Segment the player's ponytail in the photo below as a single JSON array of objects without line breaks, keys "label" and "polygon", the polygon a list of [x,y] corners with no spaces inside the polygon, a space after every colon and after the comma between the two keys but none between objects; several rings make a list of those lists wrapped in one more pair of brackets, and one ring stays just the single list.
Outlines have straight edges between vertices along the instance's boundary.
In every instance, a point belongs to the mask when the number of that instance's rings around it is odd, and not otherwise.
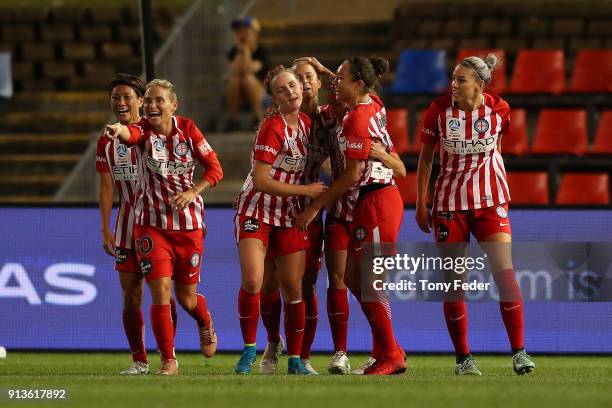
[{"label": "player's ponytail", "polygon": [[375,87],[379,85],[381,77],[389,68],[389,63],[386,59],[380,58],[354,57],[349,59],[351,76],[353,81],[362,80],[365,86],[367,92],[371,92],[375,90]]}]

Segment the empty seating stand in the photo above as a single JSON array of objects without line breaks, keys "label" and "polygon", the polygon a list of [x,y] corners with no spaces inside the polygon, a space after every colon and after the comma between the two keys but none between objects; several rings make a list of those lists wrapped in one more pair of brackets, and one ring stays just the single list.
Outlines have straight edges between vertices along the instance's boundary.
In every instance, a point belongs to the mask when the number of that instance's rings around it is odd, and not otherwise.
[{"label": "empty seating stand", "polygon": [[561,181],[556,200],[556,204],[561,205],[610,205],[609,184],[609,177],[608,173],[565,173]]},{"label": "empty seating stand", "polygon": [[595,137],[595,140],[592,148],[591,153],[596,154],[601,154],[612,155],[612,110],[607,110],[602,112]]},{"label": "empty seating stand", "polygon": [[612,50],[581,50],[578,54],[576,65],[572,75],[570,90],[574,92],[612,92]]},{"label": "empty seating stand", "polygon": [[565,58],[563,50],[523,50],[518,52],[511,84],[509,91],[512,93],[538,93],[561,94],[565,89]]},{"label": "empty seating stand", "polygon": [[404,50],[400,52],[396,73],[396,78],[390,90],[395,93],[439,93],[447,89],[448,83],[448,79],[446,57],[446,51],[440,50]]},{"label": "empty seating stand", "polygon": [[508,182],[512,204],[523,205],[550,205],[549,184],[549,180],[548,173],[543,171],[537,172],[508,172]]},{"label": "empty seating stand", "polygon": [[577,156],[581,156],[586,152],[587,144],[587,136],[586,111],[581,109],[545,109],[541,111],[536,130],[534,143],[531,152],[537,154],[572,154]]}]

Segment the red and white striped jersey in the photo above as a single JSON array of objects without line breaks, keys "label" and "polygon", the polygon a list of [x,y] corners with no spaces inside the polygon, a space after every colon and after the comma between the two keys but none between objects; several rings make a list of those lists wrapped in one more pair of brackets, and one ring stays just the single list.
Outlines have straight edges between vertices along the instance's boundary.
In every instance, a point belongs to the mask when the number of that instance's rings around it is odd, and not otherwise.
[{"label": "red and white striped jersey", "polygon": [[111,140],[102,135],[98,140],[96,154],[96,171],[102,173],[110,173],[114,183],[115,187],[119,194],[119,209],[117,215],[115,226],[115,239],[114,246],[129,249],[134,248],[133,243],[133,228],[135,221],[135,208],[136,196],[139,188],[138,153],[137,149],[128,147],[117,139]]},{"label": "red and white striped jersey", "polygon": [[251,169],[237,198],[236,206],[238,215],[256,218],[260,221],[270,225],[284,227],[291,227],[302,208],[300,196],[284,197],[272,195],[255,190],[253,180],[253,172],[255,161],[261,161],[272,166],[269,174],[271,178],[289,184],[301,184],[306,162],[311,123],[310,119],[305,113],[300,113],[298,129],[294,130],[289,127],[282,115],[277,113],[265,119],[256,135],[251,158]]},{"label": "red and white striped jersey", "polygon": [[341,132],[347,138],[347,145],[345,155],[347,160],[355,159],[361,161],[361,175],[357,184],[361,187],[371,184],[395,184],[393,177],[393,171],[383,163],[369,158],[369,154],[372,141],[378,141],[383,145],[388,153],[395,152],[393,144],[386,128],[387,121],[385,108],[378,96],[372,95],[367,102],[359,103],[353,110],[348,112],[344,118]]},{"label": "red and white striped jersey", "polygon": [[203,176],[213,186],[222,179],[222,170],[215,153],[192,120],[178,116],[173,116],[173,135],[156,134],[147,119],[143,118],[138,124],[129,125],[130,138],[126,144],[131,145],[138,144],[141,152],[140,168],[141,178],[141,187],[136,204],[136,215],[138,224],[151,226],[167,230],[195,230],[203,227],[204,205],[202,197],[198,194],[188,206],[180,210],[173,208],[172,201],[176,194],[189,190],[193,184],[193,175],[197,159],[205,168]]},{"label": "red and white striped jersey", "polygon": [[503,160],[497,148],[499,136],[509,134],[509,104],[497,95],[483,94],[483,101],[479,108],[471,112],[462,111],[454,104],[452,95],[445,95],[433,101],[427,112],[421,137],[423,143],[440,144],[440,172],[435,185],[434,201],[435,209],[439,211],[453,211],[485,208],[509,202],[510,197]]}]

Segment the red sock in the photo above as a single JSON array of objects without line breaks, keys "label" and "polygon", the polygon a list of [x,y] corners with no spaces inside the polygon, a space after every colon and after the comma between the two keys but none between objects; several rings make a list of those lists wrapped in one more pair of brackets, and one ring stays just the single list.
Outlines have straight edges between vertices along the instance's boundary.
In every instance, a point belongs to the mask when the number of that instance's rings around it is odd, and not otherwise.
[{"label": "red sock", "polygon": [[173,324],[174,334],[176,337],[177,319],[177,310],[175,301],[173,297],[171,297],[170,300],[170,306],[171,316]]},{"label": "red sock", "polygon": [[260,294],[260,311],[263,324],[266,329],[269,342],[276,343],[280,342],[280,324],[282,303],[279,290],[276,290],[271,293],[266,293],[262,291]]},{"label": "red sock", "polygon": [[505,269],[493,274],[494,279],[499,293],[499,298],[500,302],[522,302],[521,291],[516,279],[514,269]]},{"label": "red sock", "polygon": [[467,308],[464,301],[458,302],[444,302],[444,313],[446,322],[450,337],[454,346],[455,352],[458,356],[464,356],[470,354],[467,338],[468,325],[467,314]]},{"label": "red sock", "polygon": [[206,326],[210,325],[210,316],[208,310],[206,298],[201,294],[196,294],[197,301],[196,305],[193,310],[189,311],[190,316],[195,319],[199,327]]},{"label": "red sock", "polygon": [[287,344],[287,350],[288,356],[299,356],[301,349],[303,340],[305,323],[305,304],[302,300],[297,303],[285,303],[285,332]]},{"label": "red sock", "polygon": [[346,352],[347,348],[347,339],[349,312],[349,304],[347,295],[348,289],[343,289],[327,288],[327,307],[328,315],[332,336],[335,351],[341,351]]},{"label": "red sock", "polygon": [[242,336],[245,344],[256,344],[257,327],[259,318],[259,313],[260,293],[251,294],[245,291],[241,288],[239,292],[238,301],[238,309]]},{"label": "red sock", "polygon": [[300,355],[301,359],[310,359],[311,349],[315,337],[318,320],[318,300],[315,292],[311,297],[304,299],[305,307],[305,324],[304,335]]},{"label": "red sock", "polygon": [[162,360],[175,359],[174,348],[174,335],[169,304],[164,305],[151,305],[151,319],[152,327],[162,358]]},{"label": "red sock", "polygon": [[367,318],[373,333],[373,341],[374,345],[379,344],[381,349],[380,353],[385,360],[392,360],[401,358],[399,351],[397,347],[397,342],[394,335],[391,322],[389,310],[380,302],[361,302],[362,309]]},{"label": "red sock", "polygon": [[144,342],[144,323],[141,309],[140,308],[135,312],[131,312],[123,311],[123,321],[124,329],[131,351],[133,362],[142,362],[147,363],[147,357],[146,348]]},{"label": "red sock", "polygon": [[524,348],[524,333],[523,306],[522,302],[500,302],[499,306],[501,314],[508,336],[511,346],[513,350]]}]

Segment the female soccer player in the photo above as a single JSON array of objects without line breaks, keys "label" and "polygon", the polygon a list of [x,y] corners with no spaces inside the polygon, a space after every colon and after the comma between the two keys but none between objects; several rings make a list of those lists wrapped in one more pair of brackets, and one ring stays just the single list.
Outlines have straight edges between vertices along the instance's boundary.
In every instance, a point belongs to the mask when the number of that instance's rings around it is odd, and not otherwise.
[{"label": "female soccer player", "polygon": [[[124,145],[117,140],[111,141],[101,135],[97,142],[96,167],[100,181],[99,203],[101,212],[103,247],[106,252],[115,258],[115,268],[118,272],[123,293],[123,323],[126,336],[130,347],[133,363],[129,368],[119,373],[123,375],[134,375],[147,374],[149,370],[146,349],[144,342],[144,323],[141,309],[143,285],[143,276],[138,263],[134,242],[134,204],[139,187],[138,166],[138,153],[136,149]],[[115,76],[108,87],[112,112],[121,124],[126,125],[139,122],[146,84],[137,76],[119,73]],[[109,229],[110,217],[113,201],[114,188],[118,191],[120,203],[114,233]],[[176,329],[176,310],[174,300],[171,298],[171,311],[174,325]]]},{"label": "female soccer player", "polygon": [[275,109],[262,122],[253,147],[252,168],[237,199],[237,211],[235,222],[242,276],[242,282],[238,300],[240,324],[244,342],[244,350],[235,368],[236,373],[249,375],[256,357],[255,351],[256,335],[259,313],[260,294],[266,261],[273,262],[278,275],[285,303],[285,328],[289,361],[288,373],[293,374],[311,374],[300,361],[300,353],[304,334],[305,314],[301,283],[305,267],[305,250],[308,246],[308,236],[293,225],[299,211],[301,196],[315,198],[325,189],[322,183],[301,184],[302,176],[305,167],[310,130],[310,120],[306,114],[299,112],[302,101],[302,86],[293,71],[280,66],[268,73],[265,83]]},{"label": "female soccer player", "polygon": [[[523,307],[512,264],[511,249],[511,231],[508,209],[510,198],[503,161],[500,152],[501,138],[509,132],[509,104],[497,95],[484,93],[485,87],[491,80],[491,72],[498,60],[493,53],[484,60],[474,56],[463,59],[456,67],[452,75],[452,94],[437,98],[428,109],[421,137],[423,143],[418,164],[418,191],[416,219],[420,229],[429,234],[432,225],[436,243],[467,243],[471,232],[479,242],[496,243],[482,246],[489,258],[494,278],[500,292],[500,310],[512,348],[514,369],[519,375],[530,372],[536,367],[524,350],[523,335]],[[467,309],[461,292],[457,299],[444,302],[444,314],[448,330],[456,352],[456,375],[481,375],[471,354],[467,340]],[[433,201],[433,215],[427,209],[427,194],[434,149],[439,142],[440,172],[436,183]],[[466,246],[451,248],[440,245],[441,250],[464,254]]]},{"label": "female soccer player", "polygon": [[[174,115],[178,105],[174,85],[167,80],[155,79],[148,84],[144,99],[145,118],[136,124],[126,126],[119,123],[106,126],[106,136],[111,139],[118,138],[127,145],[138,145],[140,152],[141,188],[136,205],[138,252],[141,268],[152,294],[151,318],[153,329],[162,358],[162,365],[158,373],[164,375],[178,375],[178,365],[174,352],[174,336],[169,304],[173,279],[176,297],[181,305],[196,321],[199,329],[201,352],[207,357],[213,357],[217,347],[217,339],[211,317],[204,296],[196,292],[200,277],[204,232],[204,215],[203,200],[199,193],[214,186],[223,178],[222,170],[216,155],[192,120]],[[202,178],[194,184],[192,180],[196,161],[205,167]]]},{"label": "female soccer player", "polygon": [[358,259],[364,243],[396,243],[403,213],[403,203],[393,180],[394,173],[405,175],[404,165],[396,154],[386,129],[386,115],[381,100],[373,94],[374,87],[378,85],[381,75],[388,70],[388,61],[378,58],[355,57],[343,62],[338,72],[336,95],[338,99],[347,103],[350,109],[343,120],[340,138],[346,138],[345,169],[332,184],[329,190],[314,201],[298,218],[300,228],[305,229],[322,208],[331,205],[348,190],[358,191],[359,196],[353,212],[345,283],[359,301],[371,325],[374,341],[380,347],[375,352],[376,364],[366,370],[365,374],[389,375],[404,372],[406,368],[402,350],[398,347],[391,324],[389,304],[385,297],[380,296],[378,301],[362,299]]},{"label": "female soccer player", "polygon": [[[329,156],[332,146],[336,140],[336,128],[344,112],[335,116],[331,105],[318,106],[318,97],[322,84],[320,77],[334,77],[335,74],[323,67],[314,57],[297,59],[292,66],[303,88],[301,111],[308,115],[312,124],[305,167],[302,182],[307,184],[319,181],[319,177],[322,166]],[[306,267],[302,283],[302,293],[306,311],[304,335],[300,357],[305,368],[313,374],[318,374],[310,362],[311,347],[315,336],[318,318],[318,303],[315,287],[318,273],[322,266],[323,244],[323,226],[322,217],[320,216],[309,225],[307,232],[310,246],[306,251]],[[278,283],[273,270],[265,270],[261,297],[261,314],[264,325],[268,331],[268,344],[260,362],[261,373],[270,374],[275,372],[278,359],[282,347],[279,330],[280,314],[280,297],[278,293]],[[311,199],[306,196],[305,205],[310,205]]]}]

